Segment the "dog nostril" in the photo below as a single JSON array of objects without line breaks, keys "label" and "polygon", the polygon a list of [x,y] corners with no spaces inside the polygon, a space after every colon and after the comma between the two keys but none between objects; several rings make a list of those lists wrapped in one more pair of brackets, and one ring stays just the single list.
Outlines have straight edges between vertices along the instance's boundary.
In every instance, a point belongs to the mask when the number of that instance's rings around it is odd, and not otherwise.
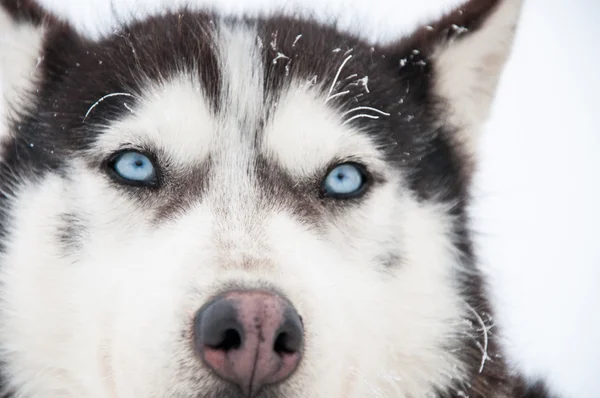
[{"label": "dog nostril", "polygon": [[227,329],[223,334],[222,339],[223,340],[216,345],[212,346],[209,345],[210,348],[226,351],[234,350],[240,348],[242,344],[242,338],[240,334],[237,330],[233,329]]},{"label": "dog nostril", "polygon": [[303,342],[303,330],[300,322],[294,322],[294,318],[288,318],[285,324],[278,333],[275,339],[273,347],[274,352],[280,355],[298,353],[302,350]]},{"label": "dog nostril", "polygon": [[237,311],[233,303],[228,300],[218,299],[208,305],[198,313],[195,322],[195,331],[197,340],[200,345],[211,349],[226,352],[240,348],[243,344],[244,338],[243,326],[239,323]]},{"label": "dog nostril", "polygon": [[288,307],[285,311],[283,324],[278,331],[274,343],[273,349],[278,355],[287,354],[293,354],[298,353],[302,350],[303,342],[303,326],[302,319],[292,307]]},{"label": "dog nostril", "polygon": [[288,333],[284,332],[277,337],[274,343],[274,347],[273,348],[276,353],[281,354],[292,354],[298,351],[296,348]]}]

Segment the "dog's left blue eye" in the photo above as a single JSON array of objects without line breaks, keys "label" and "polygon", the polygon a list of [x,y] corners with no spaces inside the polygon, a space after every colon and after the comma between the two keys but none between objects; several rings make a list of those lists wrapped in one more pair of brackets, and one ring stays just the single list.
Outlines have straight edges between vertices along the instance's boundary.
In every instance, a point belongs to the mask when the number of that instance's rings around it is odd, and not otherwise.
[{"label": "dog's left blue eye", "polygon": [[364,170],[358,165],[349,163],[345,163],[333,168],[326,177],[323,183],[323,191],[325,196],[343,198],[356,196],[362,192],[366,181]]},{"label": "dog's left blue eye", "polygon": [[155,166],[149,158],[141,153],[134,151],[128,151],[120,154],[115,158],[112,164],[112,168],[117,175],[124,180],[131,183],[145,185],[153,184],[156,178],[156,173]]}]

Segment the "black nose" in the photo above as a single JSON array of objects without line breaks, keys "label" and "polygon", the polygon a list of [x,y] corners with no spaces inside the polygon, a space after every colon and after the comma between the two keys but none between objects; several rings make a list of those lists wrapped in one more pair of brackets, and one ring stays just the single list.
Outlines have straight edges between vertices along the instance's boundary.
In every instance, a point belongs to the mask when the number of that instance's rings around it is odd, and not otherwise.
[{"label": "black nose", "polygon": [[204,362],[221,378],[237,385],[245,395],[250,397],[257,393],[263,386],[280,382],[290,376],[298,366],[302,357],[303,339],[303,326],[299,315],[292,305],[281,297],[262,291],[241,291],[229,293],[214,300],[203,307],[197,314],[195,320],[195,345]]}]

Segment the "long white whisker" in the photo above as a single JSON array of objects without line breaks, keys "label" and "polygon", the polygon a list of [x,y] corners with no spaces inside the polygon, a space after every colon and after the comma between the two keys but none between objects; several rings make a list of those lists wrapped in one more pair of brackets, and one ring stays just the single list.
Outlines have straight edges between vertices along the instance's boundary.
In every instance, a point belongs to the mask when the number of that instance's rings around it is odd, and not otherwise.
[{"label": "long white whisker", "polygon": [[347,62],[354,56],[350,55],[349,56],[345,58],[338,69],[328,93],[328,98],[326,101],[330,99],[331,93],[332,93],[336,83],[342,70]]},{"label": "long white whisker", "polygon": [[326,103],[330,100],[338,97],[341,96],[348,94],[351,91],[347,90],[339,93],[337,93],[327,98],[325,102]]},{"label": "long white whisker", "polygon": [[107,94],[99,99],[89,108],[84,117],[83,122],[85,122],[87,118],[93,109],[103,101],[108,98],[118,96],[124,96],[133,97],[133,95],[128,93],[122,93],[119,92],[115,93]]},{"label": "long white whisker", "polygon": [[361,110],[370,110],[378,113],[385,116],[390,116],[390,114],[376,108],[365,106],[360,106],[349,110],[341,115],[344,116],[345,116],[353,112]]},{"label": "long white whisker", "polygon": [[348,119],[342,123],[342,125],[346,124],[355,119],[361,118],[378,119],[379,119],[379,116],[372,115],[366,114],[358,114]]},{"label": "long white whisker", "polygon": [[479,373],[482,373],[485,363],[489,359],[488,352],[488,328],[481,317],[473,307],[467,303],[466,304],[469,309],[476,317],[482,328],[483,336],[483,348],[479,342],[476,342],[482,352],[481,364],[479,369]]}]

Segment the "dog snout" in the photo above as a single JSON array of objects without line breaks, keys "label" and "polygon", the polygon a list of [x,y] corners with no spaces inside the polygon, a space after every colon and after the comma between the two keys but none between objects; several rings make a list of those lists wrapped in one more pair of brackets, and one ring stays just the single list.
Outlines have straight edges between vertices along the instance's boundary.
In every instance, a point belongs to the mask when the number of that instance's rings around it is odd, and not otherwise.
[{"label": "dog snout", "polygon": [[276,295],[262,291],[242,291],[228,293],[213,300],[201,308],[196,315],[194,326],[196,348],[204,363],[221,378],[237,385],[245,396],[251,397],[264,386],[281,382],[293,373],[300,363],[304,340],[304,333],[301,319],[295,308],[286,300]]}]

